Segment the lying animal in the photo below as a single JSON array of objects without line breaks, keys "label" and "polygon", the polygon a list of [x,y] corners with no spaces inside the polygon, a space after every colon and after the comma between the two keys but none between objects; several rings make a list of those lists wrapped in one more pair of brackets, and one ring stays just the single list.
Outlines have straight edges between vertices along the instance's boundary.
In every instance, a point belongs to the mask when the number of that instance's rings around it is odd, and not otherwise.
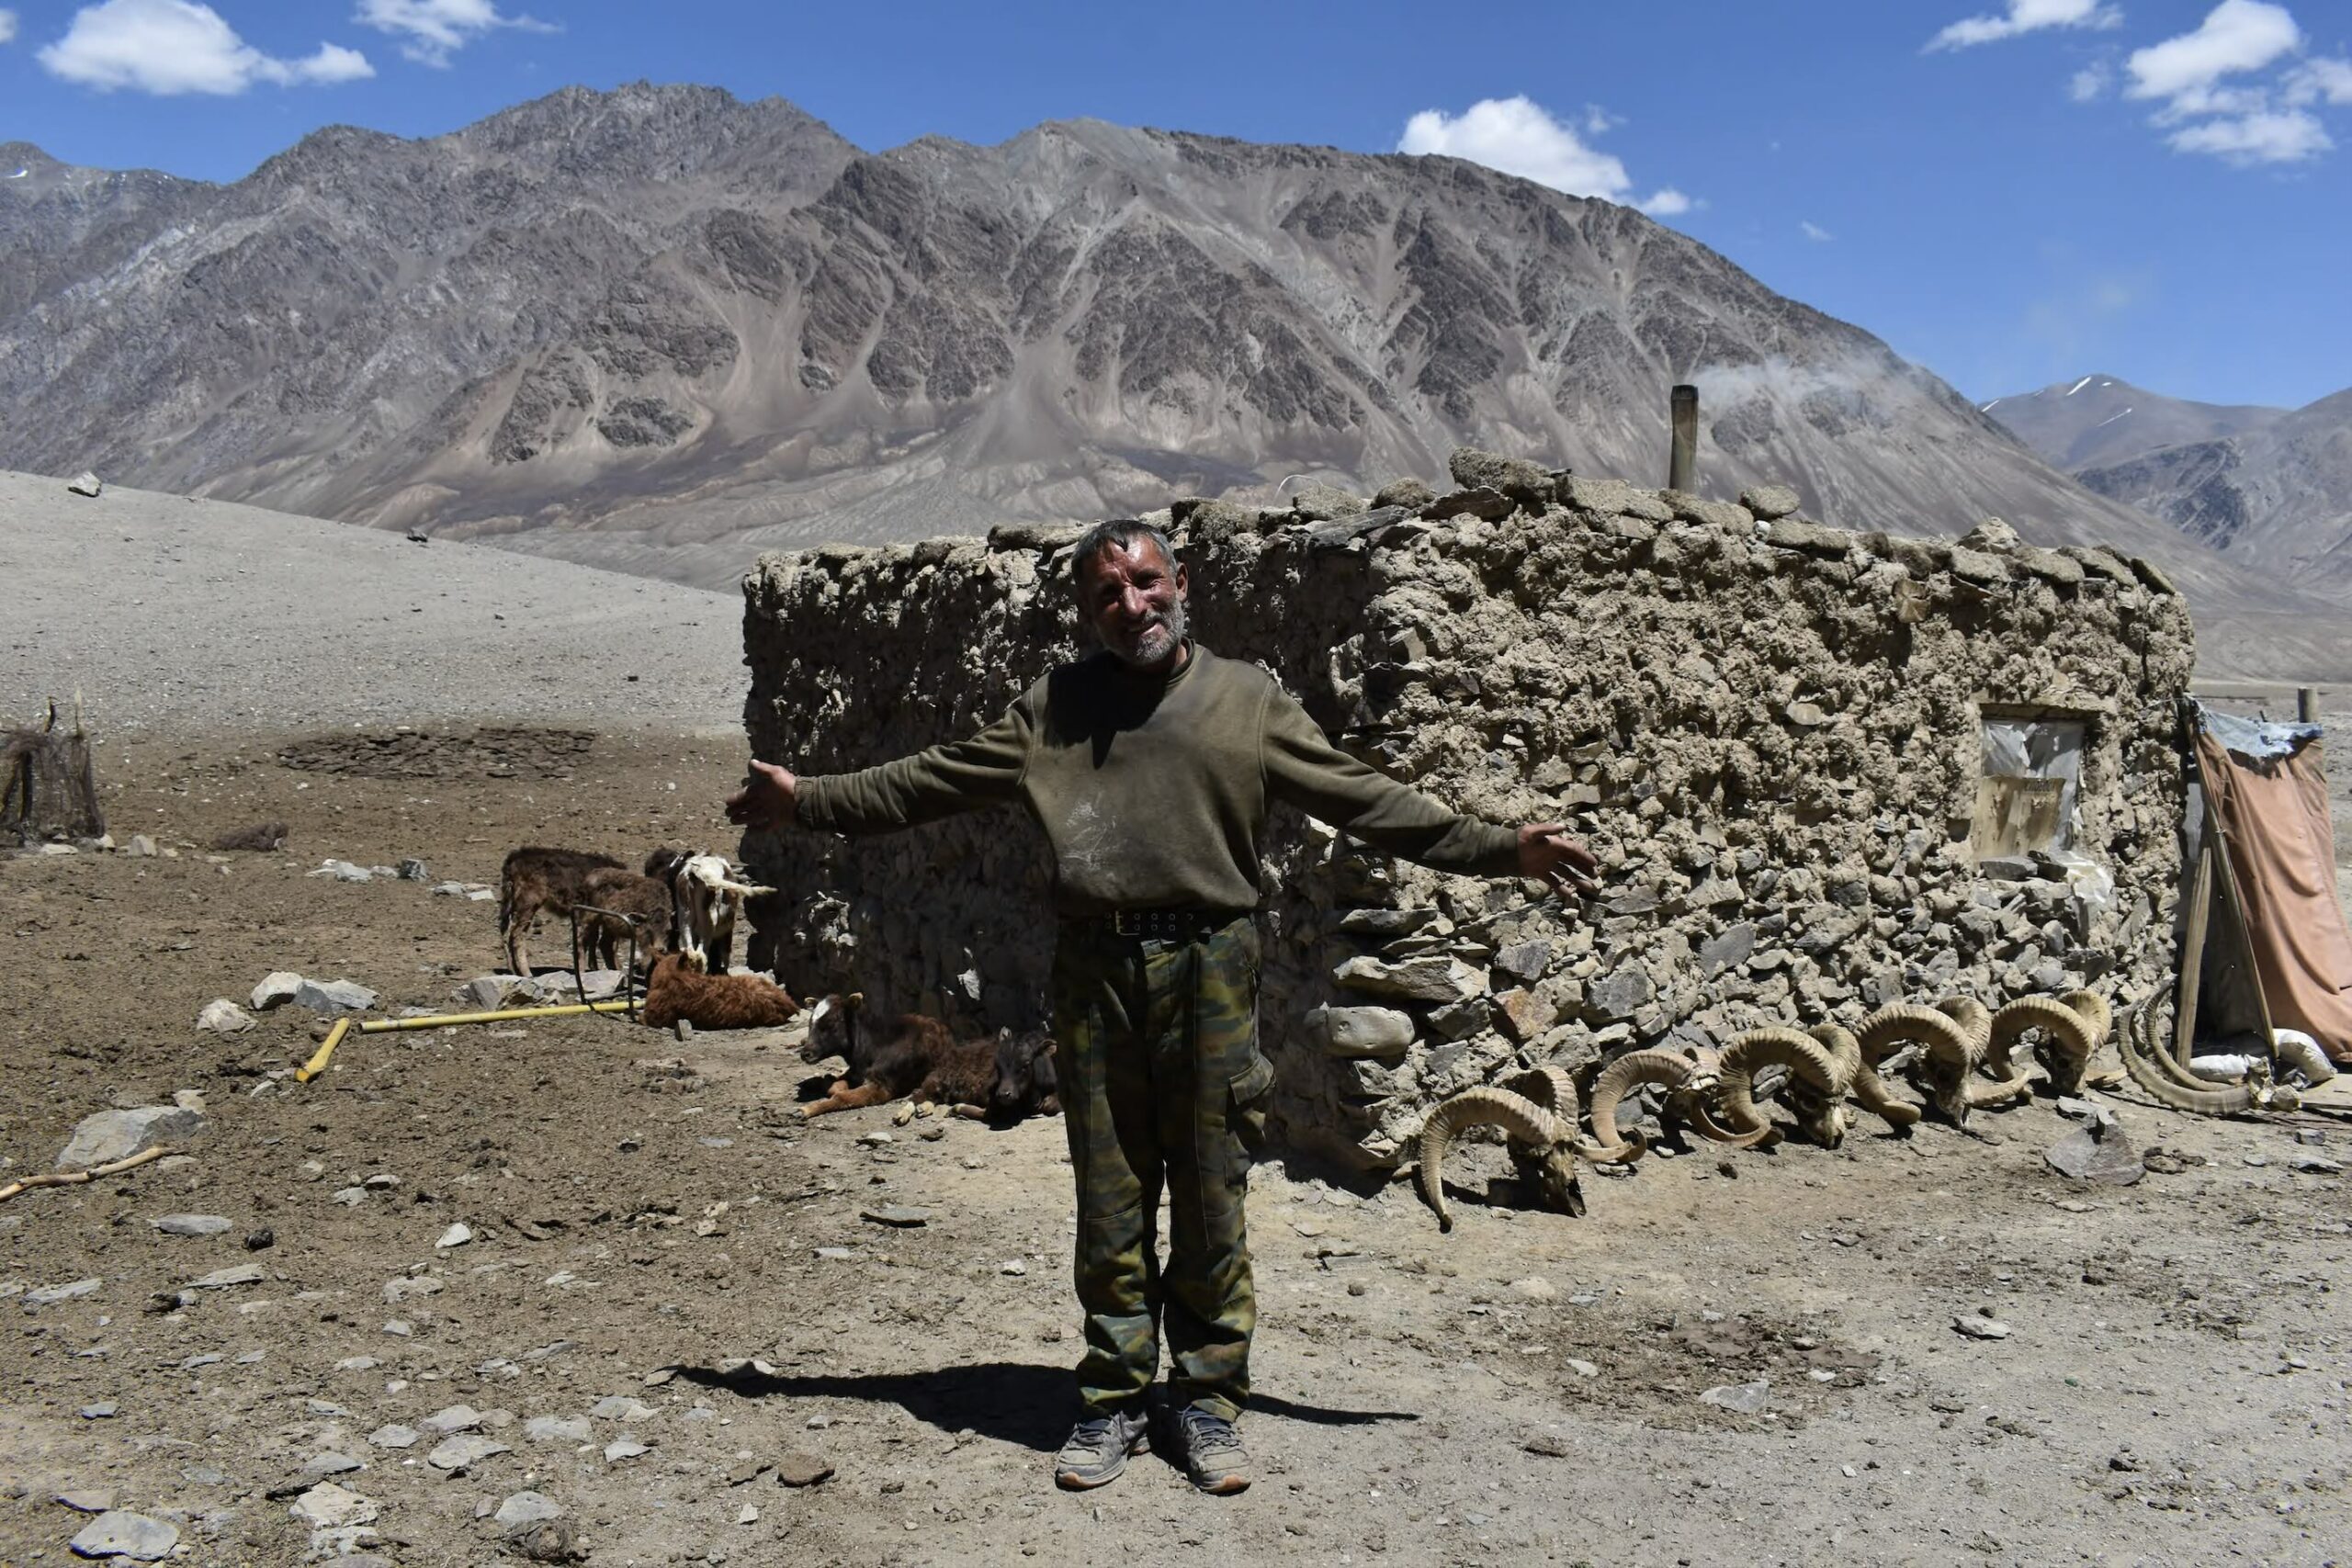
[{"label": "lying animal", "polygon": [[1058,1114],[1060,1111],[1054,1039],[1043,1030],[1017,1033],[1002,1029],[998,1036],[995,1079],[989,1102],[989,1113],[1013,1120],[1032,1113]]},{"label": "lying animal", "polygon": [[283,847],[288,836],[288,826],[281,821],[272,821],[240,829],[221,833],[213,840],[210,847],[216,851],[274,851]]},{"label": "lying animal", "polygon": [[668,951],[655,962],[650,975],[642,1011],[644,1022],[654,1027],[671,1027],[682,1020],[701,1031],[767,1027],[783,1024],[800,1012],[800,1005],[782,987],[760,976],[705,975],[695,970],[684,953]]},{"label": "lying animal", "polygon": [[666,847],[653,851],[644,864],[645,874],[664,879],[672,888],[673,906],[673,947],[707,973],[724,975],[729,967],[735,925],[747,897],[769,894],[775,890],[738,880],[734,869],[723,856]]},{"label": "lying animal", "polygon": [[582,949],[604,969],[616,968],[620,954],[629,949],[631,936],[629,916],[637,917],[635,946],[648,967],[671,946],[673,919],[672,895],[663,881],[618,868],[598,868],[588,873],[581,883],[578,902]]},{"label": "lying animal", "polygon": [[920,1103],[944,1103],[969,1116],[1017,1116],[1035,1111],[1057,1109],[1049,1038],[1038,1032],[1016,1036],[1010,1032],[959,1043],[942,1021],[912,1012],[877,1021],[865,1017],[863,993],[827,996],[811,1010],[808,1038],[800,1054],[811,1065],[838,1055],[849,1064],[847,1075],[831,1085],[826,1097],[800,1107],[804,1118],[910,1098]]},{"label": "lying animal", "polygon": [[608,856],[585,852],[526,845],[511,852],[502,865],[498,926],[504,941],[511,973],[526,976],[532,974],[524,949],[524,935],[534,920],[542,912],[557,918],[568,917],[580,897],[581,885],[591,871],[619,868],[619,863]]}]

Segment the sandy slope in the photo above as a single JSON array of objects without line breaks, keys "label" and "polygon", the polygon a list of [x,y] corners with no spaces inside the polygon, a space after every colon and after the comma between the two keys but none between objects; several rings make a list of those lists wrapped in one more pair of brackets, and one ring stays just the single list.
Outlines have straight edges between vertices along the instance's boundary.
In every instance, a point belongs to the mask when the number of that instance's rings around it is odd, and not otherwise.
[{"label": "sandy slope", "polygon": [[30,715],[45,699],[84,691],[94,732],[189,735],[415,721],[560,720],[696,728],[739,728],[743,690],[740,597],[458,543],[413,544],[394,534],[255,508],[109,487],[95,501],[73,495],[54,478],[0,471],[0,718]]}]

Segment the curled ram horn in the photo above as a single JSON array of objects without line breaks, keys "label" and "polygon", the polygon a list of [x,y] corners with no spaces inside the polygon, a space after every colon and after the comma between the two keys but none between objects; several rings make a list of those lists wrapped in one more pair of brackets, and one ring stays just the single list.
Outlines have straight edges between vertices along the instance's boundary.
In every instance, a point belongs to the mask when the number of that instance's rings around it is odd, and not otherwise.
[{"label": "curled ram horn", "polygon": [[1573,1125],[1580,1119],[1580,1100],[1571,1074],[1565,1068],[1550,1063],[1501,1079],[1498,1087],[1521,1095]]},{"label": "curled ram horn", "polygon": [[1954,1126],[1963,1125],[1973,1104],[1970,1080],[1985,1059],[1990,1044],[1991,1013],[1973,998],[1947,998],[1935,1008],[1953,1022],[1957,1029],[1919,1041],[1925,1051],[1916,1072],[1929,1106]]},{"label": "curled ram horn", "polygon": [[1822,1024],[1808,1032],[1829,1052],[1836,1087],[1823,1091],[1803,1076],[1792,1073],[1785,1100],[1810,1138],[1826,1147],[1837,1148],[1852,1124],[1852,1115],[1844,1103],[1861,1065],[1858,1042],[1851,1032],[1838,1024]]},{"label": "curled ram horn", "polygon": [[1442,1190],[1442,1165],[1453,1139],[1462,1131],[1476,1124],[1499,1126],[1512,1142],[1515,1163],[1521,1159],[1521,1145],[1525,1147],[1534,1168],[1521,1165],[1522,1172],[1532,1175],[1545,1206],[1572,1213],[1582,1213],[1582,1196],[1576,1180],[1571,1146],[1576,1131],[1553,1111],[1514,1090],[1490,1087],[1468,1089],[1446,1100],[1430,1112],[1420,1132],[1417,1179],[1419,1191],[1438,1217],[1442,1230],[1451,1231],[1452,1220]]},{"label": "curled ram horn", "polygon": [[[2089,1055],[2095,1055],[2109,1043],[2113,1032],[2113,1014],[2109,1001],[2098,992],[2086,988],[2066,992],[2060,999],[2085,1018],[2090,1027],[2092,1039]],[[2083,1080],[2086,1085],[2095,1083],[2109,1087],[2121,1082],[2120,1069],[2110,1067],[2095,1076],[2090,1074],[2086,1057]]]},{"label": "curled ram horn", "polygon": [[[2216,1087],[2214,1080],[2199,1077],[2177,1059],[2168,1043],[2155,1039],[2155,1024],[2151,1021],[2137,1038],[2143,1048],[2143,1063],[2179,1088],[2198,1093],[2211,1093]],[[2119,1055],[2123,1054],[2133,1021],[2144,1013],[2153,1012],[2156,998],[2153,997],[2127,1010],[2124,1031],[2116,1035]]]},{"label": "curled ram horn", "polygon": [[1660,1087],[1672,1095],[1687,1089],[1699,1075],[1699,1066],[1689,1056],[1671,1050],[1651,1048],[1625,1052],[1605,1066],[1594,1081],[1589,1117],[1597,1145],[1607,1150],[1630,1152],[1611,1155],[1617,1159],[1636,1157],[1646,1145],[1639,1134],[1621,1132],[1616,1118],[1619,1106],[1634,1089],[1646,1084]]},{"label": "curled ram horn", "polygon": [[2090,1024],[2094,1040],[2093,1050],[2107,1041],[2112,1030],[2112,1013],[2108,1000],[2097,992],[2087,989],[2078,989],[2065,994],[2060,999],[2082,1016]]},{"label": "curled ram horn", "polygon": [[1849,1035],[1841,1045],[1789,1028],[1774,1026],[1751,1031],[1737,1037],[1723,1053],[1716,1104],[1725,1126],[1717,1129],[1713,1117],[1701,1117],[1701,1130],[1712,1136],[1730,1133],[1718,1140],[1742,1145],[1760,1141],[1770,1128],[1755,1101],[1754,1081],[1758,1069],[1770,1063],[1782,1066],[1811,1092],[1792,1099],[1802,1133],[1826,1146],[1835,1146],[1844,1133],[1842,1100],[1850,1088],[1859,1055]]},{"label": "curled ram horn", "polygon": [[2026,997],[2007,1004],[1994,1016],[1986,1060],[1989,1068],[2020,1092],[2029,1077],[2027,1064],[2014,1060],[2016,1049],[2030,1032],[2043,1035],[2042,1062],[2053,1092],[2069,1096],[2080,1092],[2084,1070],[2099,1040],[2094,1020],[2064,999],[2048,997]]},{"label": "curled ram horn", "polygon": [[1581,1103],[1571,1075],[1565,1067],[1549,1064],[1503,1079],[1498,1087],[1521,1094],[1555,1115],[1571,1132],[1571,1149],[1577,1156],[1597,1163],[1625,1163],[1639,1157],[1645,1149],[1642,1145],[1630,1148],[1585,1140],[1574,1134],[1582,1119]]},{"label": "curled ram horn", "polygon": [[2239,1086],[2188,1088],[2165,1076],[2153,1062],[2164,1054],[2154,1033],[2153,998],[2134,1009],[2117,1042],[2126,1071],[2143,1093],[2169,1108],[2210,1115],[2240,1115],[2266,1110],[2291,1110],[2300,1104],[2300,1098],[2290,1089],[2272,1086],[2258,1073]]},{"label": "curled ram horn", "polygon": [[1949,1013],[1936,1008],[1901,1003],[1885,1006],[1865,1019],[1856,1034],[1861,1061],[1855,1078],[1854,1095],[1865,1107],[1896,1128],[1906,1128],[1919,1122],[1922,1108],[1894,1096],[1875,1069],[1902,1045],[1917,1043],[1930,1055],[1939,1049],[1950,1056],[1964,1056],[1967,1048],[1963,1026]]}]

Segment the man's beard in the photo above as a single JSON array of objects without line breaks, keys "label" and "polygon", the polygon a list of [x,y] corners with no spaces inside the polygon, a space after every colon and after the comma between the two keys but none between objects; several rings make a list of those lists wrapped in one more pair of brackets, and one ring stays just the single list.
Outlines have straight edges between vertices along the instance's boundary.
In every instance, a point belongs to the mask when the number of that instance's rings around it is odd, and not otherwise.
[{"label": "man's beard", "polygon": [[1124,663],[1138,669],[1158,666],[1183,644],[1188,633],[1187,605],[1180,599],[1136,630],[1104,638],[1107,648]]}]

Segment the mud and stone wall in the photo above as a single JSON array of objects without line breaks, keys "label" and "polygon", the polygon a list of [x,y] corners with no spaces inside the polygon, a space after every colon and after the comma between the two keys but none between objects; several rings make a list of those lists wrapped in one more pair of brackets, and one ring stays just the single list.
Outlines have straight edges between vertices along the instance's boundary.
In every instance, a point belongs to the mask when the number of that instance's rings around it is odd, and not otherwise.
[{"label": "mud and stone wall", "polygon": [[[1265,872],[1263,1041],[1278,1073],[1274,1132],[1288,1145],[1369,1168],[1393,1164],[1435,1098],[1540,1060],[1584,1069],[1620,1049],[1676,1039],[1715,1043],[1759,1021],[1850,1021],[1882,1002],[1970,992],[1990,1002],[2086,983],[2131,998],[2167,975],[2183,784],[2173,716],[2194,660],[2188,608],[2154,568],[2098,550],[2025,547],[1996,522],[1955,544],[1833,530],[1792,515],[1789,491],[1753,490],[1736,505],[1568,475],[1465,450],[1448,497],[1407,480],[1368,502],[1317,487],[1284,513],[1186,501],[1166,513],[1190,570],[1195,636],[1219,652],[1264,663],[1341,745],[1397,777],[1493,820],[1566,819],[1600,853],[1604,889],[1578,908],[1526,884],[1450,877],[1384,858],[1279,806]],[[748,728],[756,753],[811,773],[861,767],[976,728],[1080,642],[1066,577],[1073,529],[1020,528],[898,548],[827,547],[764,558],[747,580]],[[1042,1021],[1053,932],[1041,834],[1004,808],[863,841],[800,832],[748,838],[744,855],[782,894],[757,910],[758,947],[797,989],[862,988],[881,1005],[934,1010],[970,1029]],[[2069,715],[2086,723],[2074,848],[2098,868],[2068,878],[2016,860],[1980,863],[1972,840],[1986,710]]]}]

